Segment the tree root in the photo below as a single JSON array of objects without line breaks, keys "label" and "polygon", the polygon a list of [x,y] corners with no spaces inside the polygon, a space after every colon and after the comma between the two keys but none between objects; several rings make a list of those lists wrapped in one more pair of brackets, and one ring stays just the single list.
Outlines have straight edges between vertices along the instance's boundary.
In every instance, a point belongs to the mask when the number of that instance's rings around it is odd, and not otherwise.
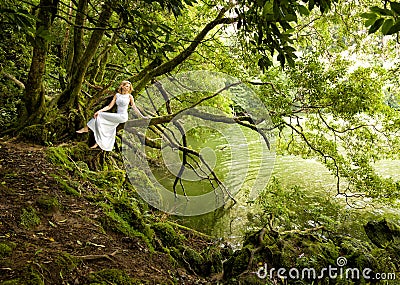
[{"label": "tree root", "polygon": [[107,259],[113,262],[115,262],[116,261],[112,258],[118,253],[118,250],[117,250],[110,254],[96,255],[91,255],[73,256],[74,257],[83,260],[94,260],[103,259]]}]

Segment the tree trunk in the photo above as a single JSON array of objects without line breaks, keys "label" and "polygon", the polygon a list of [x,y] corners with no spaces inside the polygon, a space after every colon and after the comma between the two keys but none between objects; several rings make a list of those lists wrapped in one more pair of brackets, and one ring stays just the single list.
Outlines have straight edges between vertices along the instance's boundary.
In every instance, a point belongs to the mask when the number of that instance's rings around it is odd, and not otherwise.
[{"label": "tree trunk", "polygon": [[94,73],[92,82],[100,84],[103,80],[104,75],[105,73],[106,65],[108,61],[108,57],[112,47],[115,45],[118,39],[119,33],[118,31],[115,31],[111,40],[104,49],[102,53],[100,54],[98,62],[98,66],[96,66],[96,70]]},{"label": "tree trunk", "polygon": [[76,13],[75,21],[75,25],[73,31],[73,54],[71,54],[71,63],[69,71],[68,69],[69,79],[73,78],[72,77],[74,72],[76,71],[83,54],[84,46],[84,29],[83,27],[86,21],[86,17],[88,10],[88,0],[79,0]]},{"label": "tree trunk", "polygon": [[98,48],[103,37],[110,18],[112,14],[112,10],[110,6],[106,2],[103,6],[102,11],[99,16],[98,25],[92,34],[88,44],[78,63],[75,65],[75,69],[70,80],[66,90],[62,93],[57,103],[59,108],[63,109],[67,111],[71,109],[79,109],[78,101],[80,93],[85,77],[87,70]]},{"label": "tree trunk", "polygon": [[36,26],[36,35],[33,44],[33,54],[30,68],[27,79],[25,93],[23,98],[24,102],[24,108],[20,117],[20,125],[32,124],[39,121],[43,116],[45,112],[45,94],[42,82],[43,76],[45,73],[46,59],[48,51],[49,42],[48,35],[54,17],[57,12],[58,0],[41,0],[39,5],[38,18]]}]

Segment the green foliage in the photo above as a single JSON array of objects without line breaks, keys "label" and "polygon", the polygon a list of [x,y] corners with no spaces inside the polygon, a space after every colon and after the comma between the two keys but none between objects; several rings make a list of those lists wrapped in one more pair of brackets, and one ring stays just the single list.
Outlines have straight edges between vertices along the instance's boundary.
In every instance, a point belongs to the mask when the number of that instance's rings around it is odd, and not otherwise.
[{"label": "green foliage", "polygon": [[13,27],[14,24],[15,29],[19,30],[23,29],[24,30],[32,31],[36,18],[32,15],[29,12],[26,8],[22,6],[16,7],[14,6],[16,1],[11,0],[7,1],[2,1],[0,8],[1,22],[6,23]]},{"label": "green foliage", "polygon": [[[295,68],[282,72],[271,70],[264,75],[264,80],[271,82],[271,85],[262,86],[259,91],[264,102],[272,111],[272,120],[279,130],[278,151],[284,154],[293,154],[308,158],[319,158],[338,180],[338,185],[345,179],[348,184],[348,190],[337,189],[338,194],[350,194],[356,192],[374,198],[393,200],[399,195],[399,184],[389,179],[380,177],[373,166],[374,162],[381,159],[398,157],[398,152],[394,151],[393,146],[399,143],[395,129],[398,124],[398,115],[392,107],[387,104],[387,87],[394,84],[389,70],[373,65],[369,67],[354,67],[359,63],[343,59],[340,54],[329,60],[317,55],[304,54],[302,61]],[[393,92],[393,86],[388,92]]]},{"label": "green foliage", "polygon": [[366,19],[365,26],[369,28],[368,33],[375,33],[380,29],[382,34],[387,35],[397,34],[400,30],[400,21],[399,17],[400,11],[400,3],[392,1],[394,2],[389,2],[390,6],[389,8],[385,2],[384,9],[378,6],[374,6],[370,7],[370,11],[361,14],[360,16]]},{"label": "green foliage", "polygon": [[5,129],[11,126],[15,122],[18,117],[18,109],[21,103],[19,96],[19,91],[8,83],[0,84],[0,92],[5,96],[0,96],[0,128]]},{"label": "green foliage", "polygon": [[313,193],[296,185],[290,188],[285,188],[277,178],[273,177],[271,181],[257,199],[256,203],[260,207],[262,214],[253,216],[249,215],[250,222],[255,225],[262,226],[270,225],[280,230],[299,228],[304,228],[323,225],[327,228],[336,228],[341,221],[341,218],[344,213],[344,209],[326,194],[320,193]]},{"label": "green foliage", "polygon": [[330,9],[332,3],[337,1],[305,1],[308,7],[303,6],[302,3],[295,1],[272,1],[268,0],[262,1],[239,1],[240,7],[235,7],[235,11],[239,16],[237,27],[242,31],[248,42],[248,49],[255,53],[259,53],[258,66],[264,71],[269,67],[273,65],[273,56],[277,52],[277,59],[283,67],[285,65],[294,66],[294,61],[297,57],[294,52],[297,50],[293,47],[294,39],[292,38],[293,32],[293,24],[298,23],[298,16],[308,15],[311,10],[317,5],[322,14]]}]

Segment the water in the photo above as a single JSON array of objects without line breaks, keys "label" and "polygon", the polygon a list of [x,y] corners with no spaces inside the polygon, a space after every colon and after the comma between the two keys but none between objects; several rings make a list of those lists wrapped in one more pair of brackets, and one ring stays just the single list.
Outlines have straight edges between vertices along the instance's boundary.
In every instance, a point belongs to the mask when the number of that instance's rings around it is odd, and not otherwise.
[{"label": "water", "polygon": [[[318,161],[311,159],[304,159],[294,156],[275,156],[272,150],[266,157],[260,155],[261,148],[259,138],[251,139],[255,135],[247,131],[244,135],[251,140],[247,141],[238,141],[228,144],[227,140],[214,133],[209,135],[207,141],[192,143],[191,147],[200,151],[207,157],[222,180],[230,180],[230,185],[234,190],[239,186],[240,191],[234,191],[236,204],[230,203],[210,213],[191,217],[175,217],[178,222],[215,237],[223,237],[239,247],[244,232],[248,214],[257,210],[250,202],[249,194],[255,185],[258,191],[265,187],[271,175],[277,178],[285,188],[297,185],[310,191],[310,195],[322,195],[335,199],[337,192],[336,178]],[[385,177],[391,177],[396,180],[400,180],[400,161],[391,160],[377,162],[375,166],[378,172]],[[208,181],[184,181],[185,190],[190,197],[213,191]],[[172,189],[174,177],[158,169],[154,169],[159,180],[166,188]],[[396,215],[399,209],[381,208],[373,210],[378,214],[393,211]],[[248,152],[236,153],[231,149],[239,148],[247,148]],[[345,199],[336,198],[337,202],[345,206]],[[266,158],[269,163],[261,164]],[[371,211],[367,207],[364,212]]]}]

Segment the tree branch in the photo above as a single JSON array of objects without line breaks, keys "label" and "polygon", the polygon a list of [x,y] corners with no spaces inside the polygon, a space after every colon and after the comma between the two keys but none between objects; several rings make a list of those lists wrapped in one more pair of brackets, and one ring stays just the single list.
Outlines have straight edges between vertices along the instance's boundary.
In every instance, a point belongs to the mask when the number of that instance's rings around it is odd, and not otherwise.
[{"label": "tree branch", "polygon": [[4,77],[5,77],[9,79],[15,83],[19,88],[24,89],[25,89],[25,85],[14,76],[3,71],[0,72]]},{"label": "tree branch", "polygon": [[171,71],[180,64],[188,58],[195,50],[198,46],[204,39],[209,32],[215,27],[219,25],[226,24],[231,24],[237,21],[239,18],[225,18],[223,17],[227,9],[223,8],[219,13],[216,18],[205,26],[195,38],[191,44],[179,54],[175,57],[169,61],[162,64],[154,68],[149,70],[146,74],[141,74],[143,75],[138,83],[135,87],[133,93],[137,94],[143,89],[144,89],[148,82],[150,82],[152,78],[165,74]]}]

